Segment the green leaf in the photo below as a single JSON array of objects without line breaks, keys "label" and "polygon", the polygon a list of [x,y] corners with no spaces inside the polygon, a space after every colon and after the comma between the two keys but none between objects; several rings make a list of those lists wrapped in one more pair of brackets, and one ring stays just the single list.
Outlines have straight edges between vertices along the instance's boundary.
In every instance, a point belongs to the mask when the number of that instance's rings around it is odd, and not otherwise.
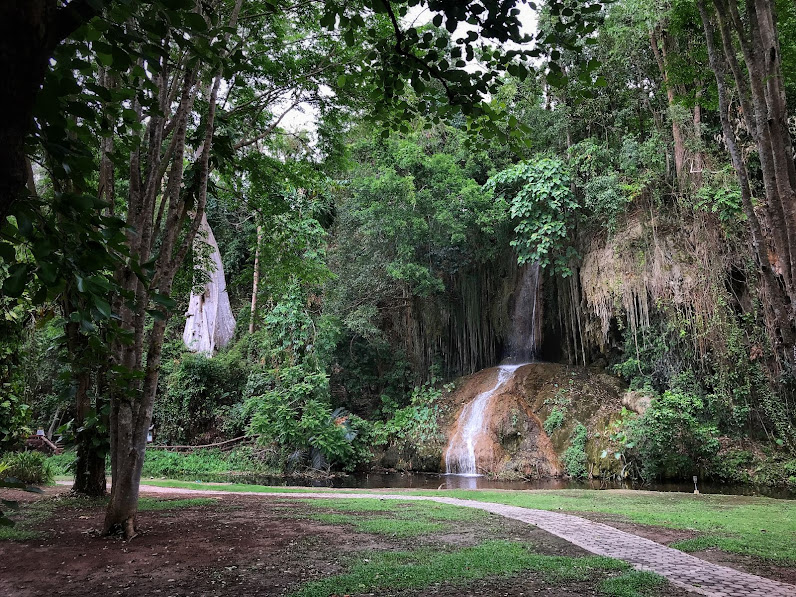
[{"label": "green leaf", "polygon": [[15,261],[16,253],[14,246],[8,243],[0,243],[0,259],[1,259],[7,262],[11,262]]},{"label": "green leaf", "polygon": [[111,318],[111,308],[109,303],[104,299],[98,296],[94,295],[92,297],[95,306],[102,316],[106,318]]},{"label": "green leaf", "polygon": [[28,280],[28,276],[31,268],[31,264],[21,263],[16,263],[9,268],[9,275],[3,283],[3,293],[9,297],[16,298],[22,295]]}]

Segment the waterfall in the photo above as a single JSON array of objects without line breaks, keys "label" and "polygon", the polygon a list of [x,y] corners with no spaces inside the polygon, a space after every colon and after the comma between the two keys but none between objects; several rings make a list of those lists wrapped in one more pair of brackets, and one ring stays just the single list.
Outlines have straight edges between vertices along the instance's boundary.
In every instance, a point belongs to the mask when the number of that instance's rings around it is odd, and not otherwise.
[{"label": "waterfall", "polygon": [[498,367],[498,377],[494,386],[490,389],[477,395],[475,399],[465,406],[459,418],[458,432],[451,438],[445,455],[446,473],[471,476],[478,475],[475,454],[475,447],[480,435],[484,434],[484,427],[485,417],[491,397],[512,377],[514,373],[521,365],[502,365]]},{"label": "waterfall", "polygon": [[511,320],[512,324],[508,341],[505,361],[512,363],[525,363],[534,361],[538,353],[541,337],[541,311],[538,307],[538,294],[540,283],[541,273],[539,264],[535,263],[524,266],[520,273],[520,277],[515,297],[514,308]]},{"label": "waterfall", "polygon": [[516,291],[511,329],[507,345],[505,364],[497,366],[497,381],[492,388],[479,394],[463,408],[456,425],[456,432],[451,436],[445,455],[446,473],[467,476],[477,476],[476,445],[484,436],[489,416],[489,408],[491,399],[513,376],[516,370],[524,364],[534,361],[537,355],[541,337],[541,311],[538,307],[538,296],[541,275],[539,263],[535,263],[522,268]]}]

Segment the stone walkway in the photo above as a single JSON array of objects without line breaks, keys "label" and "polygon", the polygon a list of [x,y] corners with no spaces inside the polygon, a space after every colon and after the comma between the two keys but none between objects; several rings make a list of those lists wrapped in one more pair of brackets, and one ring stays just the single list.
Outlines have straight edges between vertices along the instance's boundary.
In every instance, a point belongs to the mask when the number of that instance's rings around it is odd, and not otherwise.
[{"label": "stone walkway", "polygon": [[309,492],[273,493],[178,489],[142,485],[140,491],[150,493],[197,493],[215,495],[252,495],[264,498],[308,499],[313,498],[368,498],[413,501],[429,501],[484,510],[502,516],[531,524],[568,541],[594,554],[620,559],[630,563],[635,569],[654,572],[667,578],[672,584],[691,592],[713,597],[796,597],[796,586],[779,582],[711,563],[658,543],[593,521],[567,514],[485,502],[442,497],[375,493]]}]

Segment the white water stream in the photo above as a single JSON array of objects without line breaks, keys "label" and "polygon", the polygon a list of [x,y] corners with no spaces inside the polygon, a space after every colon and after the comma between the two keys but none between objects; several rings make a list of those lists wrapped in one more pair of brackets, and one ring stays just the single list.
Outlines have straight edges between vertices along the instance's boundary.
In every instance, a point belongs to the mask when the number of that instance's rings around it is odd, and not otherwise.
[{"label": "white water stream", "polygon": [[507,343],[506,364],[498,366],[498,380],[490,390],[480,393],[464,407],[458,421],[457,431],[450,439],[445,455],[446,473],[471,477],[480,476],[477,467],[475,449],[478,441],[485,431],[489,403],[493,395],[509,381],[519,367],[535,360],[540,345],[541,319],[541,309],[538,309],[541,272],[539,264],[535,263],[526,266],[522,269],[516,290],[512,320],[512,327]]},{"label": "white water stream", "polygon": [[490,389],[477,395],[475,399],[465,406],[460,416],[457,433],[451,438],[445,455],[446,473],[467,476],[478,476],[475,454],[475,446],[480,435],[484,433],[485,414],[491,398],[510,379],[521,364],[513,364],[498,366],[498,377],[494,386]]}]

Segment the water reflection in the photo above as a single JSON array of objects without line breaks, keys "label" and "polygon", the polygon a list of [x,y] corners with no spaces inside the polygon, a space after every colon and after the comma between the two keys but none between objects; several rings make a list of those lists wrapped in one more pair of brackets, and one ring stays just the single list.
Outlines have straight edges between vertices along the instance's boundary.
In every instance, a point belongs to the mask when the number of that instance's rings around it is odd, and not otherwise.
[{"label": "water reflection", "polygon": [[[526,481],[499,481],[482,476],[421,473],[365,473],[329,479],[315,479],[248,476],[237,481],[247,483],[276,486],[294,486],[374,489],[477,489],[522,490],[585,489],[599,490],[609,489],[647,490],[667,492],[693,492],[693,484],[688,481],[644,484],[625,482],[608,482],[600,480],[545,479]],[[796,499],[796,493],[780,488],[699,482],[700,493],[711,494],[762,496],[783,499]]]}]

